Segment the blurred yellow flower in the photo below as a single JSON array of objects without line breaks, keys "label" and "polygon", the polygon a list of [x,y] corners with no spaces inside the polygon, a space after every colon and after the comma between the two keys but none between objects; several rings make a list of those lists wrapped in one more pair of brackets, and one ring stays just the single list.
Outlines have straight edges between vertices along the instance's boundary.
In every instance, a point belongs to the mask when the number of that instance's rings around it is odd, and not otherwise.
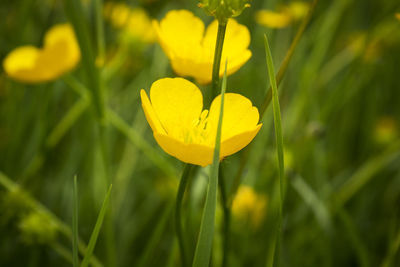
[{"label": "blurred yellow flower", "polygon": [[377,143],[382,144],[388,144],[393,141],[398,137],[398,124],[394,117],[381,117],[377,122],[375,126],[374,138]]},{"label": "blurred yellow flower", "polygon": [[400,13],[395,13],[395,17],[400,21]]},{"label": "blurred yellow flower", "polygon": [[7,55],[3,62],[3,66],[6,73],[12,78],[19,81],[29,83],[39,83],[54,80],[58,78],[67,72],[71,71],[77,65],[80,60],[80,51],[72,26],[68,24],[60,24],[52,27],[45,35],[43,48],[39,48],[29,45],[16,48]]},{"label": "blurred yellow flower", "polygon": [[[220,96],[216,97],[212,103],[209,111],[203,109],[203,98],[200,89],[189,81],[182,78],[163,78],[153,83],[150,90],[150,99],[142,88],[141,93],[142,106],[147,120],[153,130],[153,134],[157,142],[165,152],[184,162],[202,166],[206,166],[212,163],[217,128],[220,108]],[[257,108],[253,106],[250,100],[239,94],[225,93],[224,114],[221,139],[220,159],[235,153],[249,144],[256,135],[261,127],[258,123],[259,115]]]},{"label": "blurred yellow flower", "polygon": [[283,28],[288,26],[295,21],[297,21],[305,17],[309,9],[309,4],[304,2],[298,1],[294,1],[285,6],[281,7],[278,12],[270,10],[261,10],[257,12],[255,16],[256,22],[263,26],[271,28]]},{"label": "blurred yellow flower", "polygon": [[249,220],[251,224],[255,228],[259,226],[263,219],[266,213],[267,203],[267,197],[254,191],[251,187],[244,185],[240,186],[236,195],[232,203],[232,212],[234,216],[240,220],[244,221],[245,220]]},{"label": "blurred yellow flower", "polygon": [[284,12],[276,12],[268,10],[261,10],[256,13],[256,20],[258,24],[271,28],[283,28],[288,26],[291,22],[291,17],[288,13]]},{"label": "blurred yellow flower", "polygon": [[[194,77],[199,83],[204,84],[211,82],[214,53],[218,26],[218,22],[215,20],[205,29],[204,23],[190,12],[186,10],[174,10],[167,13],[164,19],[159,22],[153,20],[153,24],[160,44],[170,61],[173,69],[178,75]],[[238,24],[234,19],[229,19],[227,26],[221,61],[222,62],[229,62],[227,73],[229,75],[235,72],[251,58],[251,52],[248,48],[250,41],[250,34],[248,29],[244,25]],[[224,68],[221,63],[220,76],[224,74]]]},{"label": "blurred yellow flower", "polygon": [[145,10],[141,8],[131,8],[125,4],[119,3],[108,2],[104,7],[104,14],[107,19],[109,19],[113,26],[117,28],[123,29],[124,33],[130,36],[147,43],[151,43],[155,41],[155,35],[151,20]]}]

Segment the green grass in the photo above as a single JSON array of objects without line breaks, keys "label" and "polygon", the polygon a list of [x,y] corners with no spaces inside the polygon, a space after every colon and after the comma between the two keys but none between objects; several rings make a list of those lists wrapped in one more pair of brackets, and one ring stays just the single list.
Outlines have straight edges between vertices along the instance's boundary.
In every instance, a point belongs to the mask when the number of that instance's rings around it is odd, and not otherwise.
[{"label": "green grass", "polygon": [[[252,58],[235,73],[227,77],[227,92],[240,93],[248,98],[259,108],[263,125],[258,135],[247,148],[223,160],[222,166],[224,197],[216,189],[217,166],[193,169],[182,196],[180,215],[188,266],[195,260],[195,266],[222,266],[223,262],[230,267],[275,265],[283,267],[298,266],[374,266],[389,267],[400,266],[400,115],[398,74],[400,58],[400,23],[393,14],[400,11],[400,5],[395,0],[373,1],[352,0],[318,1],[311,15],[283,29],[269,29],[256,24],[254,14],[262,8],[274,9],[290,1],[276,0],[255,1],[236,19],[250,29]],[[93,266],[183,266],[174,221],[173,210],[183,164],[165,153],[156,143],[142,111],[139,94],[141,88],[148,90],[153,82],[162,77],[176,77],[164,53],[158,44],[147,44],[121,38],[120,33],[101,14],[102,1],[61,1],[5,0],[0,2],[0,14],[5,22],[0,24],[0,59],[17,46],[28,44],[39,45],[47,29],[57,23],[69,21],[74,25],[82,51],[82,61],[74,71],[56,81],[37,85],[26,85],[12,80],[2,71],[0,78],[0,266],[78,266],[78,262]],[[232,201],[240,184],[246,184],[269,199],[264,217],[258,227],[231,211]],[[131,6],[141,5],[154,19],[160,19],[171,9],[189,9],[208,23],[212,19],[196,6],[197,1],[144,1],[126,1]],[[211,85],[199,85],[204,95],[210,96]],[[97,56],[105,58],[105,66],[95,65]],[[281,220],[280,238],[276,236],[278,220]],[[269,49],[265,50],[264,33],[268,36]],[[112,181],[113,189],[103,200]],[[266,50],[268,57],[268,75],[265,59]],[[75,174],[79,185],[72,183]]]}]

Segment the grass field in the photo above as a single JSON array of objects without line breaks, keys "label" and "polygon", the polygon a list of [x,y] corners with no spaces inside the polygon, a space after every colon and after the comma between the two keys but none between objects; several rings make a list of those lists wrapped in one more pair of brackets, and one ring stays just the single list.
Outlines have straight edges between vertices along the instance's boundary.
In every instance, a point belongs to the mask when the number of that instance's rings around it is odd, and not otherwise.
[{"label": "grass field", "polygon": [[[97,266],[154,266],[237,267],[241,266],[324,267],[393,267],[400,266],[400,15],[400,3],[396,0],[347,0],[298,2],[278,0],[254,0],[234,19],[242,25],[232,31],[234,22],[228,22],[220,69],[214,56],[215,43],[222,37],[215,32],[207,46],[207,34],[199,47],[195,44],[198,28],[193,19],[186,23],[181,14],[191,12],[208,26],[214,19],[205,12],[208,1],[186,0],[103,1],[99,0],[1,0],[0,5],[0,55],[3,65],[0,75],[0,266]],[[212,99],[226,88],[222,101],[217,102],[213,113],[196,113],[196,125],[186,126],[186,118],[197,108],[196,95],[204,95],[204,107],[209,107]],[[167,77],[182,77],[189,80],[161,88],[157,106],[152,84]],[[190,88],[194,84],[200,89],[188,97],[172,95],[179,86]],[[174,26],[168,31],[163,26],[171,10],[187,10],[178,14]],[[141,89],[149,95],[160,122],[154,122]],[[227,143],[227,125],[246,135]],[[49,33],[54,25],[65,25],[57,37]],[[257,108],[258,121],[253,109],[243,107],[245,100]],[[181,140],[175,143],[169,139],[174,130]],[[233,102],[231,92],[242,95],[240,102]],[[26,51],[11,53],[18,47],[27,46]],[[228,3],[242,4],[248,1],[224,0]],[[177,37],[180,28],[185,28],[187,32]],[[220,30],[225,18],[218,17]],[[164,113],[156,109],[165,104]],[[251,34],[246,46],[246,32]]]}]

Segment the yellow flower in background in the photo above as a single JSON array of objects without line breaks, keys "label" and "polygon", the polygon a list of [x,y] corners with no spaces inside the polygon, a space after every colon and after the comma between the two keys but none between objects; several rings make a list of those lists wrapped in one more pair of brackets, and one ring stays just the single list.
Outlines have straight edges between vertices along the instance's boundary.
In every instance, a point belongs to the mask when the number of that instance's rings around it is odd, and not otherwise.
[{"label": "yellow flower in background", "polygon": [[249,220],[251,224],[255,228],[259,226],[263,219],[266,213],[267,203],[267,197],[254,191],[251,187],[242,184],[239,188],[237,193],[232,203],[232,212],[235,217],[242,221]]},{"label": "yellow flower in background", "polygon": [[381,117],[376,123],[375,127],[374,136],[375,141],[380,144],[389,144],[389,143],[394,141],[398,136],[398,123],[395,118],[391,117],[388,117],[384,116],[386,117]]},{"label": "yellow flower in background", "polygon": [[[154,21],[153,24],[160,44],[170,61],[173,69],[178,75],[194,77],[199,83],[204,84],[211,82],[214,53],[218,26],[218,22],[215,20],[205,29],[204,23],[190,12],[186,10],[174,10],[169,12],[160,22]],[[250,43],[250,35],[249,31],[245,26],[238,23],[234,19],[229,19],[227,26],[221,61],[229,63],[227,71],[228,75],[232,74],[248,61],[252,54],[248,47]],[[222,78],[224,71],[223,64],[221,64],[220,75]]]},{"label": "yellow flower in background", "polygon": [[256,13],[255,18],[257,23],[263,26],[271,28],[284,28],[288,26],[294,22],[299,20],[305,17],[308,12],[309,8],[309,4],[304,2],[298,1],[294,1],[285,6],[282,6],[277,12],[270,10],[261,10]]},{"label": "yellow flower in background", "polygon": [[147,43],[151,43],[155,41],[155,34],[154,30],[152,26],[152,22],[150,18],[144,9],[140,8],[131,8],[125,4],[119,3],[108,2],[104,7],[104,14],[106,18],[110,20],[111,24],[116,28],[123,29],[126,34],[137,39]]},{"label": "yellow flower in background", "polygon": [[400,13],[396,13],[395,16],[400,22]]},{"label": "yellow flower in background", "polygon": [[288,26],[291,22],[291,17],[288,13],[284,12],[276,12],[269,10],[261,10],[256,13],[256,20],[258,24],[271,28],[283,28]]},{"label": "yellow flower in background", "polygon": [[[150,99],[142,88],[141,93],[142,106],[147,120],[152,129],[156,141],[165,152],[184,162],[202,166],[206,166],[212,163],[217,128],[220,108],[220,96],[216,97],[212,103],[209,111],[203,109],[203,98],[200,89],[189,81],[182,78],[163,78],[153,83],[150,90]],[[220,159],[235,153],[249,144],[256,135],[261,127],[259,123],[259,114],[257,108],[253,106],[250,100],[239,94],[225,93],[224,113],[221,136],[221,142]]]},{"label": "yellow flower in background", "polygon": [[40,83],[54,80],[75,68],[80,60],[80,50],[72,26],[68,24],[60,24],[52,27],[45,35],[43,48],[39,48],[29,45],[16,48],[7,55],[3,62],[3,66],[6,73],[12,78],[19,81],[29,83]]}]

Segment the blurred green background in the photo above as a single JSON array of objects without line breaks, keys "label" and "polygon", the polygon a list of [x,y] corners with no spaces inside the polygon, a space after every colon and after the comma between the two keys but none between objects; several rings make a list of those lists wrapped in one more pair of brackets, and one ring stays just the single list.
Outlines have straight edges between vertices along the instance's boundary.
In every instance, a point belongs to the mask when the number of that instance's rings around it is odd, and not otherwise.
[{"label": "blurred green background", "polygon": [[[287,184],[282,233],[283,237],[279,256],[280,266],[400,266],[400,84],[400,21],[394,14],[400,11],[400,3],[396,0],[321,0],[295,52],[280,88]],[[79,233],[84,243],[88,242],[105,194],[103,169],[94,109],[70,88],[76,80],[86,85],[86,77],[81,63],[70,75],[56,81],[37,85],[27,85],[10,80],[2,69],[0,78],[0,266],[71,266],[72,243],[69,237],[73,210],[73,177],[77,174],[79,195]],[[153,82],[162,77],[175,77],[166,57],[158,44],[145,42],[117,28],[105,17],[106,58],[102,74],[105,87],[107,104],[115,114],[107,129],[109,171],[113,185],[112,205],[116,266],[180,266],[173,224],[173,204],[183,164],[162,151],[155,142],[141,108],[139,93],[140,88],[148,90]],[[250,186],[267,200],[264,208],[255,211],[262,214],[260,224],[251,223],[249,214],[233,214],[230,243],[229,266],[265,266],[275,229],[279,189],[272,110],[270,106],[264,115],[262,129],[250,146],[223,161],[228,188],[237,174],[241,162],[245,156],[249,160],[243,170],[242,183]],[[249,28],[252,38],[250,48],[254,56],[238,71],[228,78],[227,91],[241,93],[260,106],[269,86],[262,34],[268,34],[277,71],[301,22],[296,22],[283,29],[271,29],[255,23],[255,12],[267,8],[273,10],[290,1],[268,0],[254,0],[237,20]],[[17,46],[28,44],[40,46],[44,34],[52,25],[68,21],[62,1],[40,0],[1,0],[0,5],[0,60]],[[207,180],[208,169],[201,169],[191,181],[184,208],[185,233],[189,251],[193,252],[197,236]],[[143,7],[152,19],[161,19],[171,9],[189,9],[208,23],[212,20],[197,5],[197,1],[142,0],[123,2],[133,8]],[[219,207],[211,266],[220,266],[221,255],[222,213]],[[94,1],[82,1],[92,43],[96,42]],[[106,257],[109,246],[103,226],[94,254],[103,266],[108,266]],[[52,131],[71,109],[74,121],[62,136],[49,140]],[[210,86],[200,86],[205,93]]]}]

